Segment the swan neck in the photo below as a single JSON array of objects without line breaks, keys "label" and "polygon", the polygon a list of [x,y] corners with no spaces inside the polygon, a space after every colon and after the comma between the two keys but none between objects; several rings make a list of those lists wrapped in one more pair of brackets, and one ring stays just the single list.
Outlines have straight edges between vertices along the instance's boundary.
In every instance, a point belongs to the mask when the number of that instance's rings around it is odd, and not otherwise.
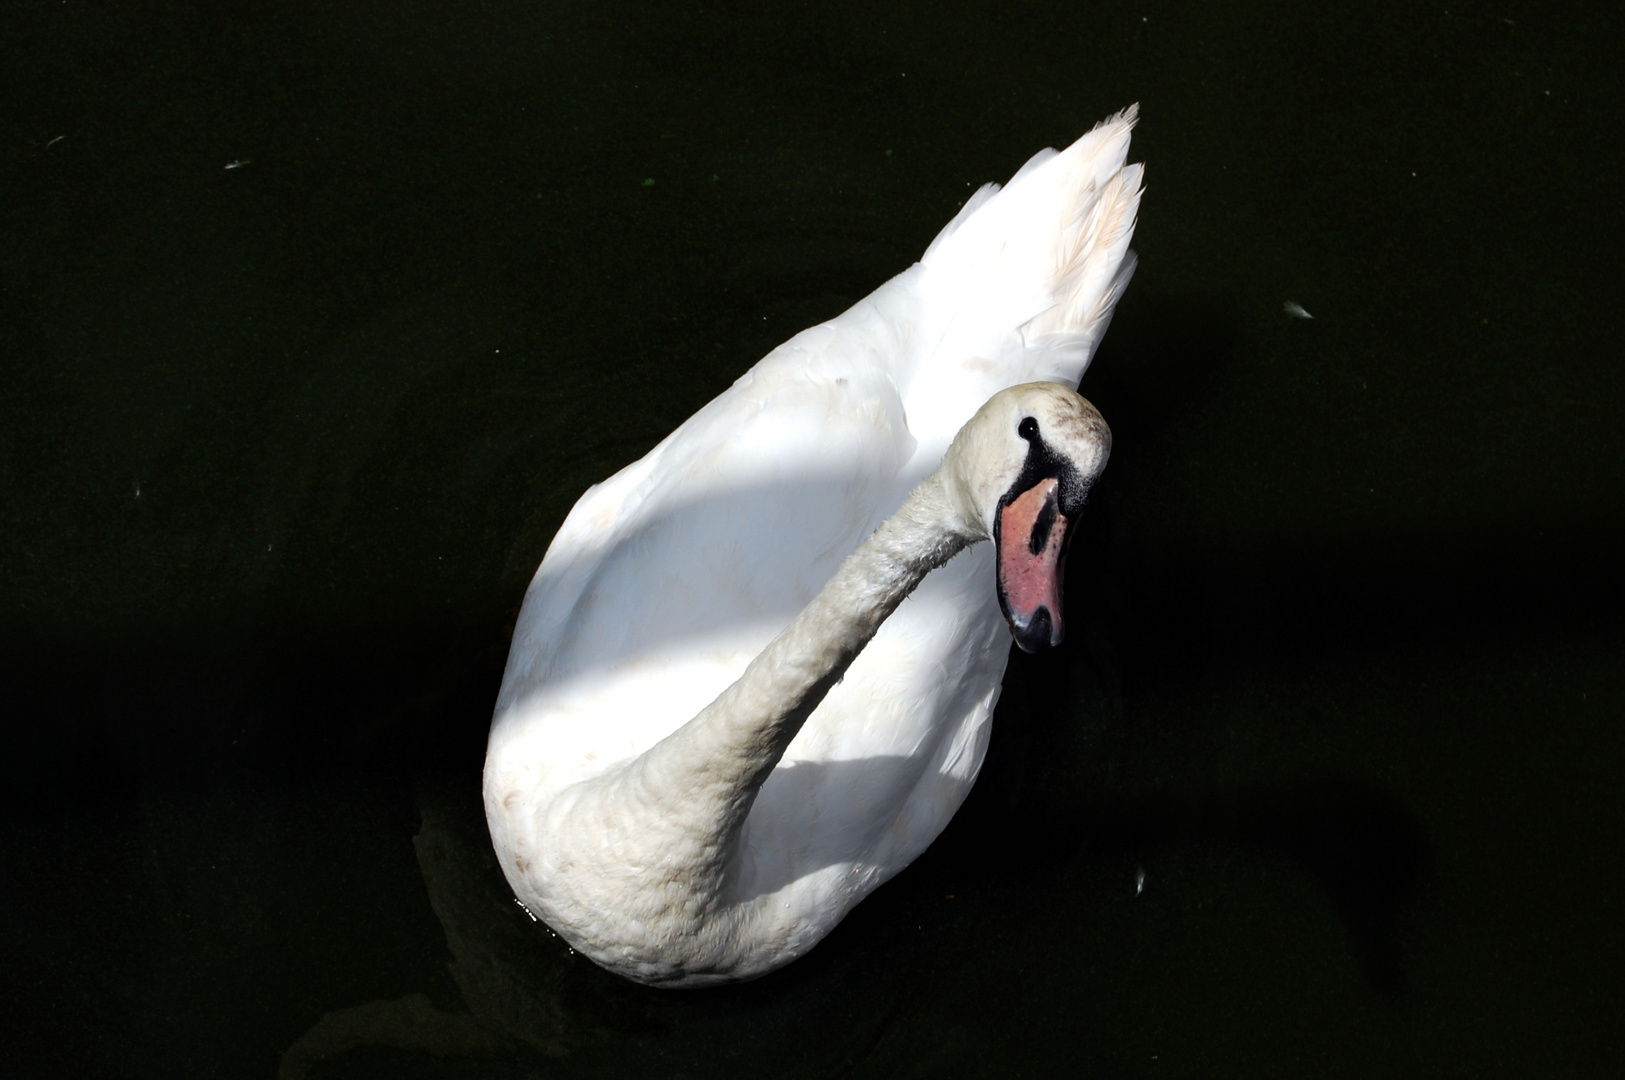
[{"label": "swan neck", "polygon": [[919,487],[840,567],[810,604],[750,663],[743,675],[689,722],[630,764],[625,778],[632,788],[620,794],[645,812],[658,813],[694,844],[689,871],[711,881],[699,891],[720,899],[731,872],[742,828],[759,789],[805,722],[887,618],[930,572],[979,537],[956,522],[940,471]]}]

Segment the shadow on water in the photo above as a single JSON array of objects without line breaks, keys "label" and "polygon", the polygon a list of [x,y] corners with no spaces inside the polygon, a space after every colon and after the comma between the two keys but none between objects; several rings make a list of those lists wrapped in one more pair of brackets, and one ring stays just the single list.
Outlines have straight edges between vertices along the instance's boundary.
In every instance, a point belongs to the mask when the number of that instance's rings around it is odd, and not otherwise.
[{"label": "shadow on water", "polygon": [[[463,1060],[472,1075],[531,1075],[567,1051],[582,1072],[650,1066],[675,1074],[759,1072],[760,1061],[798,1055],[808,1076],[864,1058],[941,969],[933,941],[955,929],[920,913],[919,897],[944,879],[1009,880],[1039,888],[1048,873],[1104,876],[1120,866],[1226,851],[1253,851],[1291,867],[1327,896],[1347,927],[1368,985],[1393,998],[1405,993],[1407,924],[1431,878],[1436,828],[1402,799],[1352,774],[1304,770],[1242,783],[1221,782],[1200,762],[1178,783],[1148,783],[1137,758],[1212,755],[1212,746],[1146,749],[1145,729],[1204,722],[1155,713],[1171,691],[1230,689],[1271,671],[1401,662],[1423,672],[1469,651],[1604,637],[1618,624],[1617,527],[1550,522],[1536,534],[1428,533],[1361,544],[1139,549],[1114,525],[1128,512],[1117,501],[1215,373],[1231,363],[1236,333],[1210,307],[1150,296],[1125,308],[1083,389],[1108,413],[1123,448],[1096,497],[1071,561],[1072,638],[1057,656],[1013,658],[987,763],[961,814],[920,862],[866,902],[811,956],[748,987],[676,994],[628,985],[572,954],[515,906],[490,850],[478,804],[478,769],[507,641],[501,625],[388,634],[276,633],[21,644],[3,659],[11,714],[29,719],[13,736],[5,770],[8,929],[0,945],[27,998],[9,1001],[43,1041],[70,1044],[80,1029],[72,1002],[97,999],[110,1061],[143,1044],[162,1062],[173,1038],[244,1073],[280,1058],[285,1075],[444,1074]],[[1099,912],[1084,904],[1069,915],[1085,927]],[[1134,364],[1109,364],[1111,349],[1133,350]],[[984,920],[966,933],[998,933]]]},{"label": "shadow on water", "polygon": [[1121,865],[1165,865],[1198,853],[1251,852],[1290,863],[1330,899],[1350,932],[1368,984],[1391,998],[1405,989],[1403,948],[1408,922],[1433,872],[1434,852],[1423,823],[1395,795],[1357,777],[1328,774],[1236,785],[1213,781],[1198,767],[1196,782],[1151,789],[1130,776],[1133,738],[1114,688],[1117,678],[1097,643],[1083,645],[1082,657],[1062,666],[1013,652],[998,724],[981,779],[948,835],[962,829],[976,834],[972,846],[1014,868],[1077,861],[1099,874]]},{"label": "shadow on water", "polygon": [[[682,993],[640,988],[598,970],[517,909],[485,840],[473,777],[422,792],[423,824],[414,842],[426,889],[445,932],[452,972],[470,1013],[440,1013],[421,995],[332,1011],[291,1047],[283,1058],[282,1077],[345,1075],[325,1068],[352,1053],[385,1047],[411,1053],[518,1060],[583,1052],[603,1064],[630,1069],[686,1057],[713,1076],[749,1072],[760,1055],[780,1054],[788,1041],[805,1040],[795,1057],[809,1076],[864,1058],[865,1047],[882,1036],[893,1014],[918,990],[921,976],[890,947],[876,942],[895,933],[906,899],[881,891],[832,942],[797,964],[746,987]],[[1401,991],[1401,924],[1422,886],[1430,855],[1416,822],[1390,801],[1354,782],[1336,782],[1291,789],[1255,789],[1221,796],[1202,812],[1167,801],[1102,806],[1086,842],[1087,862],[1097,865],[1123,853],[1153,858],[1176,846],[1203,847],[1249,844],[1292,860],[1332,898],[1349,926],[1369,980],[1386,995]],[[994,815],[968,808],[972,830],[994,827]],[[992,861],[1033,863],[1019,843]]]},{"label": "shadow on water", "polygon": [[[1038,893],[1049,874],[1108,876],[1123,866],[1239,850],[1285,864],[1325,894],[1346,926],[1366,982],[1391,998],[1405,994],[1407,925],[1431,877],[1436,829],[1400,797],[1350,773],[1303,770],[1229,784],[1187,758],[1214,756],[1213,745],[1148,746],[1143,731],[1205,721],[1156,713],[1170,693],[1232,689],[1264,673],[1345,664],[1434,668],[1472,651],[1597,637],[1615,625],[1617,529],[1552,522],[1535,534],[1432,533],[1334,545],[1137,547],[1120,526],[1131,512],[1119,502],[1212,381],[1231,369],[1238,335],[1214,304],[1146,292],[1125,305],[1083,389],[1108,415],[1120,447],[1071,557],[1072,639],[1057,656],[1014,656],[986,765],[962,812],[921,862],[867,900],[809,957],[748,987],[676,994],[629,986],[576,956],[513,905],[479,815],[478,770],[507,642],[502,624],[401,633],[228,632],[209,642],[159,637],[24,644],[4,656],[11,715],[26,716],[5,766],[8,813],[5,960],[29,999],[11,1002],[45,1044],[81,1039],[75,1002],[97,1001],[104,1060],[126,1062],[129,1046],[146,1046],[150,1062],[172,1061],[177,1046],[243,1074],[264,1074],[280,1058],[285,1075],[441,1075],[467,1061],[470,1075],[534,1075],[565,1051],[582,1072],[651,1069],[678,1075],[760,1074],[760,1062],[796,1057],[808,1075],[841,1070],[869,1053],[940,973],[943,925],[919,909],[941,880],[1005,880]],[[538,434],[522,424],[503,430],[456,472],[467,503],[486,502]],[[542,528],[515,546],[504,583],[525,579],[547,538]],[[311,458],[388,457],[388,425],[363,449],[310,450]],[[984,908],[965,934],[995,934],[1017,915]],[[309,400],[363,400],[370,382],[347,391],[316,387]],[[527,400],[533,388],[496,381],[492,401]],[[1067,916],[1085,928],[1101,914],[1085,897]],[[1186,778],[1150,784],[1159,767]],[[393,581],[401,563],[368,571]]]},{"label": "shadow on water", "polygon": [[[1402,662],[1421,672],[1484,646],[1535,645],[1609,633],[1622,597],[1611,582],[1619,529],[1551,524],[1537,535],[1432,534],[1274,549],[1137,547],[1116,524],[1130,511],[1117,501],[1211,379],[1233,362],[1235,333],[1213,307],[1149,295],[1125,307],[1083,389],[1110,417],[1122,451],[1096,495],[1070,564],[1071,639],[1053,656],[1013,656],[987,762],[961,813],[917,865],[867,900],[809,957],[747,987],[675,994],[628,985],[573,954],[515,906],[489,847],[478,800],[478,771],[509,630],[494,623],[389,634],[223,634],[217,640],[135,639],[24,644],[4,658],[12,714],[29,718],[5,764],[8,862],[31,888],[5,887],[11,922],[2,946],[43,1039],[73,1040],[72,1000],[109,1000],[101,1027],[118,1043],[149,1041],[161,1061],[166,1032],[203,1011],[215,1019],[182,1041],[248,1073],[281,1058],[284,1075],[428,1074],[533,1075],[563,1052],[582,1073],[649,1067],[675,1074],[758,1072],[760,1062],[798,1055],[807,1075],[841,1070],[868,1054],[940,973],[943,936],[998,934],[996,909],[961,927],[921,913],[920,898],[948,880],[1009,881],[1038,890],[1053,873],[1087,877],[1214,852],[1256,852],[1291,867],[1327,896],[1347,928],[1367,983],[1390,998],[1405,993],[1407,927],[1435,865],[1434,828],[1401,798],[1351,774],[1301,771],[1236,784],[1215,779],[1212,745],[1150,746],[1145,731],[1206,721],[1158,714],[1154,703],[1182,690],[1225,691],[1272,671]],[[66,921],[105,929],[82,940],[54,930]],[[1069,916],[1085,927],[1101,913],[1085,903]],[[1152,784],[1148,771],[1165,769],[1185,779]],[[1135,363],[1109,364],[1111,349],[1132,350]]]},{"label": "shadow on water", "polygon": [[[327,1069],[353,1054],[376,1055],[382,1046],[399,1053],[522,1061],[529,1057],[579,1053],[609,1069],[647,1068],[682,1060],[708,1075],[744,1074],[796,1041],[797,1074],[817,1075],[861,1060],[919,988],[932,963],[894,944],[900,924],[911,918],[910,888],[881,890],[833,938],[801,962],[748,986],[692,993],[640,988],[598,970],[518,909],[489,849],[478,805],[477,778],[470,775],[421,790],[423,825],[413,841],[425,887],[445,933],[452,971],[469,1014],[436,1011],[422,995],[334,1010],[300,1038],[283,1057],[282,1077],[351,1075]],[[1171,852],[1248,846],[1289,860],[1326,893],[1344,917],[1370,984],[1389,997],[1403,990],[1402,925],[1424,884],[1432,856],[1417,821],[1395,802],[1358,781],[1335,780],[1219,792],[1204,802],[1109,796],[1084,809],[1089,824],[1068,838],[1032,828],[1022,811],[996,805],[1011,793],[993,781],[955,823],[934,861],[963,859],[981,864],[981,872],[1031,874],[1064,859],[1101,869],[1122,858],[1165,859]]]},{"label": "shadow on water", "polygon": [[[664,1032],[695,1048],[727,1021],[768,1014],[756,1051],[739,1048],[741,1066],[793,1034],[852,1028],[831,1020],[861,983],[876,1026],[928,976],[934,961],[888,934],[930,874],[1007,876],[1030,882],[1060,864],[1086,874],[1181,853],[1252,849],[1293,866],[1328,896],[1346,923],[1370,985],[1388,995],[1404,993],[1406,922],[1430,878],[1433,827],[1396,796],[1354,776],[1318,773],[1229,786],[1207,779],[1161,788],[1135,778],[1141,730],[1161,722],[1134,699],[1152,681],[1209,687],[1242,684],[1270,667],[1400,658],[1415,671],[1450,663],[1462,644],[1540,644],[1607,632],[1620,598],[1608,575],[1617,533],[1538,537],[1405,539],[1378,553],[1298,550],[1293,560],[1212,552],[1171,565],[1088,538],[1096,548],[1071,564],[1075,635],[1055,657],[1014,657],[987,764],[961,815],[920,863],[870,899],[813,955],[746,990],[677,995],[627,986],[568,953],[515,907],[490,853],[478,806],[477,772],[505,645],[500,627],[391,646],[281,649],[256,641],[19,647],[6,656],[8,698],[29,724],[14,732],[6,769],[8,888],[7,964],[33,992],[24,1013],[89,994],[116,1002],[104,1015],[109,1033],[178,1023],[209,999],[225,1030],[192,1032],[200,1046],[217,1040],[225,1060],[287,1046],[335,1066],[371,1032],[386,1044],[400,1031],[437,1032],[443,1052],[524,1054],[612,1046],[616,1061],[679,1052]],[[343,1021],[311,1022],[335,1006],[330,991],[311,998],[310,971],[353,962],[372,976],[347,992],[356,1009],[401,985],[425,985],[430,996]],[[452,982],[399,953],[397,941],[443,938],[452,954]],[[240,1024],[219,1004],[237,982],[259,1002],[259,1021]],[[83,942],[52,929],[64,920],[105,929]],[[878,1028],[859,1026],[839,1053],[856,1055]],[[1569,618],[1542,618],[1542,599],[1564,597]],[[416,832],[416,862],[389,855]],[[143,985],[180,999],[142,1003]],[[165,974],[173,964],[204,975],[183,981]],[[469,1009],[484,1026],[440,1018]]]},{"label": "shadow on water", "polygon": [[1104,806],[1088,841],[1096,856],[1119,855],[1145,861],[1163,859],[1182,849],[1240,847],[1289,861],[1330,898],[1347,927],[1369,985],[1392,999],[1405,988],[1404,948],[1407,917],[1414,911],[1430,876],[1435,857],[1420,822],[1390,795],[1368,784],[1344,777],[1326,778],[1216,792],[1200,803],[1168,799],[1129,799]]}]

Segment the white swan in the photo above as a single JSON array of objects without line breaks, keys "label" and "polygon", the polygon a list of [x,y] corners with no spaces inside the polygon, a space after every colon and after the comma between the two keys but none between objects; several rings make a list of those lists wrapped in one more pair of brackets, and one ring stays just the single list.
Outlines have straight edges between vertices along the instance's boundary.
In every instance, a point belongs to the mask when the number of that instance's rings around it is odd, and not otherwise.
[{"label": "white swan", "polygon": [[845,313],[784,343],[644,457],[583,495],[558,532],[524,600],[493,720],[484,777],[485,810],[500,863],[519,900],[580,951],[608,969],[652,985],[693,986],[757,977],[807,952],[859,900],[919,855],[957,810],[979,770],[1008,652],[1004,622],[1025,649],[1061,640],[1060,579],[1070,527],[1109,450],[1109,430],[1090,404],[1058,383],[1076,385],[1133,270],[1128,246],[1141,192],[1141,166],[1125,164],[1133,109],[1108,120],[1063,152],[1040,152],[1004,188],[982,187],[912,266]]}]

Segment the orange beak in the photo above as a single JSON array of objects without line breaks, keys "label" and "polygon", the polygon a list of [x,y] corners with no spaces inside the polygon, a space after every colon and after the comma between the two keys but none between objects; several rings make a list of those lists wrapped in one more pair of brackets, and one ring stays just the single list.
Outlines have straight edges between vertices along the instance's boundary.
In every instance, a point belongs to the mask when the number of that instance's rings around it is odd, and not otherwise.
[{"label": "orange beak", "polygon": [[1028,653],[1063,641],[1062,599],[1068,520],[1059,510],[1056,478],[1046,478],[999,509],[997,544],[997,584],[999,599],[1017,644]]}]

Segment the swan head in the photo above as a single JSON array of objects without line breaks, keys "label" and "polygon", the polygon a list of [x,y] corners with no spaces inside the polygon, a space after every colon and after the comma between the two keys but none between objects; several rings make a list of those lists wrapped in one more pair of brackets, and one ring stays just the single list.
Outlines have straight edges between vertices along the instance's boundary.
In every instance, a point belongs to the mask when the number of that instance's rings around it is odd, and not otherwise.
[{"label": "swan head", "polygon": [[1063,640],[1062,591],[1066,553],[1089,490],[1107,463],[1111,442],[1110,429],[1094,406],[1071,389],[1056,383],[1032,383],[1006,389],[989,400],[957,435],[945,460],[950,490],[968,531],[977,538],[991,538],[995,544],[998,599],[1018,645],[1028,653]]}]

